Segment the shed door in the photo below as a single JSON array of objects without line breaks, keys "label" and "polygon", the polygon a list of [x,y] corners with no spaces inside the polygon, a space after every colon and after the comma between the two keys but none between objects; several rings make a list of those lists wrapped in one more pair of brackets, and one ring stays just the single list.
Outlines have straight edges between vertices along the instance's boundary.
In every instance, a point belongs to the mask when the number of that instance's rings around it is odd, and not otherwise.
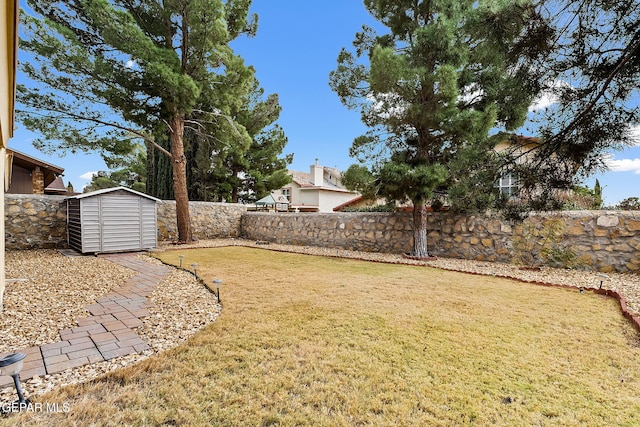
[{"label": "shed door", "polygon": [[127,195],[109,194],[105,194],[101,196],[101,240],[102,252],[106,252],[132,250],[138,250],[142,248],[142,240],[141,233],[142,227],[141,220],[141,210],[139,197]]}]

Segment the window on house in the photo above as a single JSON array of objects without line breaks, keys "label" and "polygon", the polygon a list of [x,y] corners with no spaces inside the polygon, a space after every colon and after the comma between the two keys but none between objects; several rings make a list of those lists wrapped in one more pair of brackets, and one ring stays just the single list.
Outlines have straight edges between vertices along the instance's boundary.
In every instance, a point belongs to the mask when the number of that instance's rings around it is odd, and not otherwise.
[{"label": "window on house", "polygon": [[517,196],[519,189],[517,179],[512,174],[508,174],[503,176],[499,179],[497,187],[501,193],[509,197]]},{"label": "window on house", "polygon": [[290,188],[285,188],[283,189],[282,190],[282,194],[286,197],[289,202],[291,201],[290,192],[291,191]]}]

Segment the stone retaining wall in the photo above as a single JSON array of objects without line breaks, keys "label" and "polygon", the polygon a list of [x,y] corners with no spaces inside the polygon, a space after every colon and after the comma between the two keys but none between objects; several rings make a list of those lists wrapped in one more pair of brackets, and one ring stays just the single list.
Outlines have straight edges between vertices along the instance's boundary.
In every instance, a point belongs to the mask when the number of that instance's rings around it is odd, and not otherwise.
[{"label": "stone retaining wall", "polygon": [[65,197],[44,195],[22,195],[6,194],[5,199],[5,243],[6,249],[13,249],[60,248],[67,247],[67,230],[66,226],[67,218]]},{"label": "stone retaining wall", "polygon": [[374,252],[381,252],[400,253],[410,251],[412,246],[412,223],[410,214],[396,213],[299,213],[248,212],[242,217],[242,237],[252,240],[261,240],[283,244],[318,246]]},{"label": "stone retaining wall", "polygon": [[[240,233],[241,217],[246,211],[246,207],[240,204],[199,202],[190,201],[189,207],[192,229],[195,238],[202,240],[218,238],[234,237],[238,237]],[[178,235],[177,228],[175,201],[162,201],[157,204],[157,214],[158,236],[158,241],[170,241],[177,240]]]},{"label": "stone retaining wall", "polygon": [[[428,237],[429,251],[436,256],[488,261],[512,262],[517,253],[527,253],[527,245],[537,239],[546,224],[559,220],[558,239],[554,246],[566,254],[570,252],[574,254],[573,266],[607,272],[640,272],[640,212],[614,211],[570,211],[566,212],[535,214],[521,224],[508,223],[495,216],[468,216],[456,215],[446,212],[429,214]],[[410,213],[340,213],[320,214],[247,212],[242,219],[242,237],[253,240],[261,240],[284,244],[320,246],[359,250],[397,253],[410,252],[413,242]],[[519,239],[524,248],[515,244]],[[536,247],[532,244],[530,252]]]},{"label": "stone retaining wall", "polygon": [[[447,212],[430,214],[428,224],[428,241],[430,253],[437,256],[492,261],[511,262],[519,252],[517,240],[524,241],[525,245],[536,240],[545,224],[560,222],[558,247],[575,255],[574,261],[577,266],[605,272],[640,272],[640,211],[570,211],[532,215],[524,224],[512,224],[494,216],[469,216],[455,215]],[[286,244],[319,246],[376,252],[403,253],[412,250],[412,218],[410,213],[283,213],[247,212],[243,205],[221,203],[189,202],[194,236],[201,240],[217,238],[238,237]],[[60,248],[67,247],[66,220],[66,203],[64,197],[44,195],[5,195],[5,239],[7,249]],[[158,239],[163,242],[177,239],[175,201],[162,201],[157,204],[158,220]]]},{"label": "stone retaining wall", "polygon": [[[6,194],[5,199],[5,243],[8,250],[19,250],[41,248],[68,248],[67,237],[67,217],[65,196],[39,195],[22,195]],[[206,239],[234,237],[239,236],[241,217],[246,210],[243,205],[235,204],[199,202],[190,202],[190,212],[194,236],[198,239]],[[169,241],[177,239],[177,232],[175,208],[175,201],[160,201],[157,205],[158,241]]]}]

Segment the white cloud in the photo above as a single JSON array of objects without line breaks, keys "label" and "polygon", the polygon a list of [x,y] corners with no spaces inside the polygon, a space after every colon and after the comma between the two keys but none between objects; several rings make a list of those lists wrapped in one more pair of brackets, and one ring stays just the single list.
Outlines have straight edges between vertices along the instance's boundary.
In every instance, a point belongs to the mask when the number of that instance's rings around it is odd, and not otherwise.
[{"label": "white cloud", "polygon": [[371,107],[372,112],[384,119],[388,119],[392,117],[400,117],[405,111],[408,104],[403,100],[401,96],[395,93],[381,93],[376,95],[369,94],[366,99],[372,104]]},{"label": "white cloud", "polygon": [[549,84],[547,89],[542,92],[539,97],[534,100],[532,104],[529,108],[529,112],[536,112],[556,103],[558,102],[557,89],[560,88],[573,88],[569,83],[559,80],[555,80]]},{"label": "white cloud", "polygon": [[126,63],[126,67],[129,68],[133,68],[135,64],[135,61],[133,60],[128,60]]},{"label": "white cloud", "polygon": [[533,103],[529,107],[529,112],[535,112],[543,109],[557,102],[557,96],[550,92],[544,92],[541,96],[535,99]]},{"label": "white cloud", "polygon": [[640,159],[637,158],[633,159],[624,159],[616,160],[612,158],[606,159],[606,163],[612,172],[633,172],[636,174],[640,174]]},{"label": "white cloud", "polygon": [[98,174],[98,172],[96,171],[92,172],[87,172],[81,175],[80,176],[79,178],[87,180],[91,180],[93,176]]}]

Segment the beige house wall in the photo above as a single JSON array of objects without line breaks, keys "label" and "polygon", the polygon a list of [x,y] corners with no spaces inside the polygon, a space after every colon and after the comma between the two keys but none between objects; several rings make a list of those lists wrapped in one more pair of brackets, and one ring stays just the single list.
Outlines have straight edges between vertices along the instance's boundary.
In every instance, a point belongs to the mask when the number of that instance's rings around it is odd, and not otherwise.
[{"label": "beige house wall", "polygon": [[[4,177],[4,182],[0,187],[0,196],[4,197],[6,181],[6,149],[9,139],[13,137],[16,84],[18,33],[18,23],[19,9],[18,0],[3,0],[0,4],[0,22],[1,26],[0,33],[0,176]],[[0,244],[0,311],[2,311],[5,286],[5,242],[3,237]],[[4,220],[0,226],[0,235],[5,236]],[[0,216],[5,217],[4,204],[0,208]]]},{"label": "beige house wall", "polygon": [[352,193],[342,192],[325,192],[319,195],[320,199],[319,203],[320,207],[320,212],[333,212],[334,207],[339,206],[359,196]]},{"label": "beige house wall", "polygon": [[340,182],[340,173],[337,169],[325,167],[320,165],[316,161],[316,164],[310,166],[309,174],[295,171],[288,171],[294,180],[281,189],[272,191],[272,195],[275,197],[286,193],[282,190],[288,190],[289,194],[290,205],[292,208],[301,207],[317,207],[318,211],[328,213],[333,212],[334,208],[341,205],[346,202],[358,197],[357,193],[351,192],[344,188]]},{"label": "beige house wall", "polygon": [[[282,188],[290,190],[290,201],[292,206],[317,206],[320,212],[328,213],[333,212],[333,208],[353,199],[358,196],[350,192],[334,191],[325,189],[313,188],[302,188],[294,182]],[[276,197],[283,194],[282,189],[271,192]]]}]

